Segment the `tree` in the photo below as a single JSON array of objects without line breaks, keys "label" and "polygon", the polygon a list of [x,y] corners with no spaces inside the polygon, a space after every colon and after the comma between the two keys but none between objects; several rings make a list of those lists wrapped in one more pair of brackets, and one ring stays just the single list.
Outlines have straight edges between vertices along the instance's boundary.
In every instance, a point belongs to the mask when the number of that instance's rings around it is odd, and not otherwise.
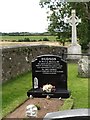
[{"label": "tree", "polygon": [[69,34],[70,30],[70,26],[68,24],[64,23],[64,18],[70,14],[67,13],[70,13],[69,4],[68,4],[65,2],[61,3],[63,2],[60,2],[60,0],[45,0],[45,2],[41,2],[40,4],[42,7],[47,6],[48,10],[48,14],[49,14],[48,18],[49,22],[50,23],[48,27],[48,31],[53,35],[56,35],[57,36],[57,40],[58,40],[62,43],[63,43],[64,46],[65,44],[65,40],[66,42],[67,37],[70,37],[68,36],[70,33]]},{"label": "tree", "polygon": [[[47,6],[48,10],[51,11],[51,14],[49,14],[48,18],[50,22],[49,27],[48,25],[48,29],[52,34],[57,35],[60,40],[66,41],[66,39],[70,34],[70,27],[66,24],[64,23],[64,19],[66,16],[70,16],[71,12],[70,14],[71,9],[76,9],[77,16],[81,18],[82,21],[81,24],[79,24],[77,28],[78,32],[79,43],[80,43],[83,49],[86,49],[87,47],[88,42],[89,44],[90,32],[90,2],[87,3],[83,2],[71,2],[69,3],[65,2],[61,2],[61,0],[41,0],[40,5],[43,7]],[[54,31],[58,29],[58,31],[59,31],[61,32]]]}]

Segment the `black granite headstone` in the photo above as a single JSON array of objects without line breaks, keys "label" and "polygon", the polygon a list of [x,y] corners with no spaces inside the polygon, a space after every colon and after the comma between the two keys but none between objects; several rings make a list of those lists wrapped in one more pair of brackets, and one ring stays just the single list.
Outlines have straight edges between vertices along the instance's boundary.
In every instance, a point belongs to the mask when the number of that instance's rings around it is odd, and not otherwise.
[{"label": "black granite headstone", "polygon": [[[61,97],[65,98],[69,97],[69,91],[67,89],[67,62],[60,57],[56,55],[40,55],[42,56],[38,56],[33,62],[32,60],[32,78],[33,88],[27,92],[28,98],[31,94],[32,95],[35,97],[46,97],[44,96],[48,95],[52,97]],[[42,91],[42,89],[43,85],[47,85],[45,84],[50,84],[56,87],[54,88],[57,89],[53,92],[47,93]]]}]

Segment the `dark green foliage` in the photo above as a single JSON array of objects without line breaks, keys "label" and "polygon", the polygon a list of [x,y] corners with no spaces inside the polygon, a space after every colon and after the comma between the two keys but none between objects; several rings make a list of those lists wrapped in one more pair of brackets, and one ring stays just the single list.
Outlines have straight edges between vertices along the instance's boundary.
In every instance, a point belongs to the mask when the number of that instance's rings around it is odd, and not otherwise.
[{"label": "dark green foliage", "polygon": [[40,41],[42,41],[42,39],[37,40]]},{"label": "dark green foliage", "polygon": [[42,41],[48,41],[50,40],[46,37],[42,39],[44,40]]},{"label": "dark green foliage", "polygon": [[28,42],[32,41],[28,38],[23,38],[25,39],[19,39],[18,42]]},{"label": "dark green foliage", "polygon": [[[58,40],[62,43],[63,43],[63,47],[64,46],[66,39],[67,38],[68,38],[69,33],[69,29],[70,29],[69,25],[64,23],[64,18],[66,15],[68,11],[69,13],[68,9],[69,11],[68,6],[69,5],[65,3],[61,4],[63,3],[57,3],[57,4],[54,9],[52,8],[53,13],[52,14],[49,19],[50,20],[50,24],[48,28],[48,29],[53,35],[57,35],[58,36]],[[56,11],[57,8],[57,13]]]},{"label": "dark green foliage", "polygon": [[37,40],[31,40],[31,42],[37,42]]},{"label": "dark green foliage", "polygon": [[63,46],[65,46],[65,42],[70,42],[70,40],[66,38],[69,38],[69,33],[67,32],[59,32],[61,33],[57,33],[56,41],[57,41],[63,44]]},{"label": "dark green foliage", "polygon": [[23,39],[19,39],[18,42],[23,42]]},{"label": "dark green foliage", "polygon": [[[82,48],[83,49],[87,49],[87,46],[90,40],[90,2],[67,2],[69,3],[65,2],[61,2],[61,0],[58,0],[56,3],[56,0],[52,1],[53,0],[48,0],[48,2],[43,0],[41,0],[41,3],[40,4],[42,7],[47,6],[47,9],[48,7],[49,11],[53,11],[51,12],[53,13],[49,14],[48,19],[50,22],[49,26],[48,27],[48,32],[49,30],[51,34],[56,35],[58,36],[58,40],[63,41],[63,45],[65,43],[67,39],[65,38],[69,38],[71,37],[70,32],[71,34],[71,29],[68,24],[64,23],[64,19],[66,15],[67,16],[69,17],[71,14],[71,10],[74,9],[76,10],[76,14],[80,19],[81,17],[81,24],[80,24],[77,26],[78,36],[79,41],[77,41],[81,44]],[[54,31],[57,29],[59,31]],[[48,11],[47,13],[49,13]]]},{"label": "dark green foliage", "polygon": [[28,38],[24,38],[24,42],[30,42],[30,39]]},{"label": "dark green foliage", "polygon": [[59,41],[64,44],[63,45],[65,44],[67,38],[71,36],[69,36],[70,32],[69,34],[70,30],[70,26],[68,24],[64,23],[64,17],[69,15],[67,14],[71,12],[70,11],[69,6],[70,8],[69,4],[68,4],[65,2],[62,3],[60,0],[58,0],[58,2],[55,1],[54,3],[52,0],[49,0],[49,2],[41,2],[42,7],[43,6],[47,5],[47,7],[48,7],[51,12],[52,10],[52,14],[49,16],[48,17],[48,21],[49,19],[50,23],[48,27],[48,31],[53,35],[57,36],[57,41]]},{"label": "dark green foliage", "polygon": [[12,42],[16,42],[16,40],[12,40]]}]

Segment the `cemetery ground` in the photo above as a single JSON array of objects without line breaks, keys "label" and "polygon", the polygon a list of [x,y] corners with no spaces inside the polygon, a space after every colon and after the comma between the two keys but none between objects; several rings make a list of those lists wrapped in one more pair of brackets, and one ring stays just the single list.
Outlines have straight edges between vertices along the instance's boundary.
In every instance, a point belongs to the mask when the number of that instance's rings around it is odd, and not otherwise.
[{"label": "cemetery ground", "polygon": [[[2,89],[2,107],[3,117],[5,116],[12,111],[18,106],[19,106],[26,101],[27,97],[27,94],[26,94],[28,90],[32,87],[31,84],[32,84],[31,81],[32,77],[31,79],[32,74],[33,73],[29,72],[27,73],[26,73],[22,75],[18,76],[15,78],[4,83],[3,82]],[[88,78],[81,78],[76,75],[78,75],[77,68],[77,64],[75,64],[69,63],[68,66],[68,88],[71,92],[71,97],[73,98],[74,102],[73,109],[76,108],[88,108],[88,98],[89,100],[88,95]],[[61,106],[63,105],[63,110],[68,109],[70,109],[67,107],[68,103],[65,107],[63,104],[64,99],[60,100],[59,99],[57,100],[61,101]],[[50,111],[47,112],[53,111],[51,110],[53,109],[52,104],[54,107],[57,103],[58,106],[58,101],[55,101],[54,105],[52,101],[52,103],[50,107],[49,105]],[[45,102],[46,101],[42,99],[43,104],[44,104],[44,102],[46,105],[47,101],[51,101],[52,100],[47,100],[46,103]],[[59,108],[57,106],[57,112]],[[18,114],[22,114],[20,113],[18,112]],[[41,111],[40,109],[39,112]],[[32,100],[34,100],[33,98]]]}]

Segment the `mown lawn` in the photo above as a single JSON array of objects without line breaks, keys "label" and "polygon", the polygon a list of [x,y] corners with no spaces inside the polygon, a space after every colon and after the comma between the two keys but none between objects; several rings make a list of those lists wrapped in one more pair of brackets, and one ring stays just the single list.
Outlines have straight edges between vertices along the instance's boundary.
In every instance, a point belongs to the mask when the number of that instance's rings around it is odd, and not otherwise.
[{"label": "mown lawn", "polygon": [[88,78],[81,78],[77,76],[78,74],[78,70],[77,72],[78,66],[75,64],[69,64],[68,67],[68,81],[69,79],[68,84],[69,89],[71,92],[72,96],[74,100],[74,108],[88,108],[88,99],[89,101],[88,94]]},{"label": "mown lawn", "polygon": [[4,116],[8,113],[25,100],[27,99],[27,92],[31,87],[31,72],[28,72],[28,73],[18,76],[20,77],[16,77],[16,78],[11,80],[7,82],[2,85],[2,108],[3,116]]},{"label": "mown lawn", "polygon": [[[31,72],[29,72],[27,73],[22,75],[3,84],[2,87],[2,100],[3,100],[2,104],[3,116],[4,116],[12,110],[21,103],[25,100],[27,99],[27,94],[26,96],[27,91],[31,88]],[[88,79],[86,78],[81,78],[77,77],[77,65],[75,64],[69,64],[68,67],[68,88],[71,92],[72,96],[74,100],[74,108],[88,108]]]}]

